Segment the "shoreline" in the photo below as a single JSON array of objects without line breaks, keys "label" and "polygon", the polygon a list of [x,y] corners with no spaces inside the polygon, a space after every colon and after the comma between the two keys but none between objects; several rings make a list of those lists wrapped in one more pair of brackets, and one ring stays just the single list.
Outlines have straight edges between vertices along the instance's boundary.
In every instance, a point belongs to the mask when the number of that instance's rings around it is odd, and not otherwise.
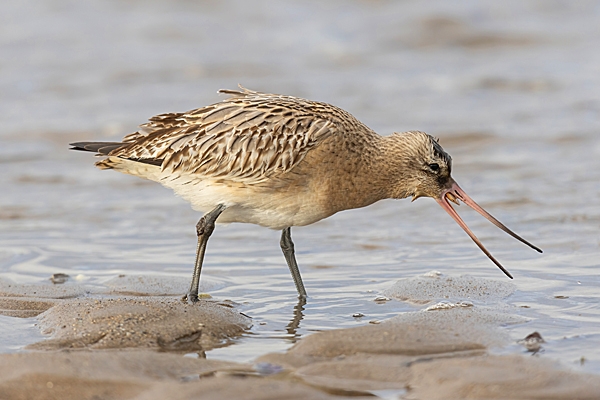
[{"label": "shoreline", "polygon": [[[516,290],[514,284],[466,276],[455,277],[432,273],[400,280],[383,293],[388,298],[421,305],[421,310],[401,313],[390,319],[357,327],[334,329],[304,336],[284,353],[266,352],[250,363],[224,361],[207,357],[211,349],[235,344],[235,339],[250,331],[253,321],[229,303],[211,299],[189,306],[173,296],[159,296],[155,281],[134,277],[121,279],[118,287],[107,285],[104,291],[96,289],[94,293],[79,284],[53,285],[21,285],[0,279],[0,315],[29,318],[37,313],[38,327],[46,336],[45,340],[28,345],[16,353],[0,355],[0,398],[144,398],[254,398],[329,398],[357,397],[450,399],[455,398],[564,398],[591,399],[600,394],[600,383],[595,375],[570,370],[555,360],[507,347],[513,342],[502,327],[527,322],[504,300]],[[505,354],[494,354],[501,348]]]}]

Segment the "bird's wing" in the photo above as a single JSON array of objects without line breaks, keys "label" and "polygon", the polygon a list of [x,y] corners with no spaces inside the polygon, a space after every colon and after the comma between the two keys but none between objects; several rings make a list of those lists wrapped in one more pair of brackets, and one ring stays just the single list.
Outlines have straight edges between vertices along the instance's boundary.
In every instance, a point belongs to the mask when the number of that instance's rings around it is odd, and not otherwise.
[{"label": "bird's wing", "polygon": [[323,103],[313,102],[293,97],[258,93],[243,88],[239,91],[223,90],[230,98],[222,102],[184,113],[164,114],[153,117],[139,131],[124,137],[124,146],[112,151],[110,155],[157,164],[167,173],[185,173],[245,182],[259,182],[271,176],[288,171],[300,162],[308,152],[328,137],[341,130],[350,118],[360,125],[350,114],[336,107]]}]

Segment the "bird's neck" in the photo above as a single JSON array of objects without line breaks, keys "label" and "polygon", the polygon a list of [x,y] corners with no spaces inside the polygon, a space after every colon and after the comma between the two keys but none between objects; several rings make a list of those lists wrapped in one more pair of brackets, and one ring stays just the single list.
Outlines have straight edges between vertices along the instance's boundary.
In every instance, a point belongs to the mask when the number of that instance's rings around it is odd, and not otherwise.
[{"label": "bird's neck", "polygon": [[374,133],[370,135],[360,135],[361,141],[360,145],[348,145],[339,161],[340,165],[336,165],[336,169],[347,172],[335,179],[336,183],[330,186],[333,195],[331,199],[335,199],[333,207],[339,210],[363,207],[384,199],[392,198],[399,199],[411,196],[416,186],[413,176],[408,175],[410,157],[398,142],[398,138],[383,137]]},{"label": "bird's neck", "polygon": [[387,138],[370,131],[362,135],[352,135],[340,140],[329,140],[307,155],[304,163],[298,168],[298,173],[310,175],[314,165],[321,165],[326,172],[313,179],[312,186],[316,192],[324,193],[322,207],[327,210],[326,214],[331,215],[342,210],[364,207],[386,198],[404,198],[411,195],[410,185],[398,185],[399,181],[410,182],[410,177],[404,177],[402,171],[408,170],[402,166],[407,163],[403,158],[396,145]]},{"label": "bird's neck", "polygon": [[417,185],[416,177],[409,172],[415,167],[410,165],[413,158],[411,153],[409,144],[404,142],[400,135],[395,134],[384,137],[380,136],[379,142],[377,148],[377,154],[372,165],[372,174],[375,178],[373,184],[383,192],[382,198],[402,199],[407,197],[412,196]]}]

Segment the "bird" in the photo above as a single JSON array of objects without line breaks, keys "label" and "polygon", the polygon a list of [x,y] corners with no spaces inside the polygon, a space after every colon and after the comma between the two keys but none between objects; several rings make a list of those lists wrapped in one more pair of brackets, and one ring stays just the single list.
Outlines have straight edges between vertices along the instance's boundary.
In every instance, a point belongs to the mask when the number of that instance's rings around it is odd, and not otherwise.
[{"label": "bird", "polygon": [[249,90],[240,85],[238,90],[219,90],[229,97],[214,104],[184,112],[160,114],[152,117],[135,132],[127,135],[119,142],[76,142],[70,144],[72,150],[88,151],[104,158],[94,164],[101,169],[109,169],[160,183],[190,203],[193,209],[204,213],[196,225],[197,243],[195,264],[189,291],[181,299],[188,303],[197,303],[200,277],[208,241],[217,223],[249,223],[281,231],[280,245],[300,299],[308,297],[299,270],[291,234],[291,227],[309,225],[343,210],[362,208],[380,200],[431,197],[454,219],[489,259],[511,279],[512,275],[498,262],[462,220],[449,202],[459,205],[461,201],[510,235],[538,252],[543,251],[509,229],[472,200],[451,176],[452,158],[441,146],[438,139],[421,131],[396,132],[386,136],[379,135],[348,112],[331,104],[285,95],[271,94]]}]

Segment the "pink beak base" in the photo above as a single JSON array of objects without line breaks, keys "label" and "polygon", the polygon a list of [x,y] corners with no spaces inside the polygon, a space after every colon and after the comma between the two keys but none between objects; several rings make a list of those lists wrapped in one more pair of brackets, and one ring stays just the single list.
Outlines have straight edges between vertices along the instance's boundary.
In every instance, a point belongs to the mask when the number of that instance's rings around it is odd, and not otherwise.
[{"label": "pink beak base", "polygon": [[[506,233],[535,250],[542,253],[541,249],[535,246],[519,236],[496,219],[481,207],[473,200],[454,182],[450,189],[444,191],[436,200],[440,205],[461,227],[490,260],[510,278],[513,279],[512,275],[501,265],[483,245],[457,213],[448,201],[454,201],[458,204],[455,199],[461,200],[467,205],[476,211]],[[449,200],[448,194],[451,196]]]}]

